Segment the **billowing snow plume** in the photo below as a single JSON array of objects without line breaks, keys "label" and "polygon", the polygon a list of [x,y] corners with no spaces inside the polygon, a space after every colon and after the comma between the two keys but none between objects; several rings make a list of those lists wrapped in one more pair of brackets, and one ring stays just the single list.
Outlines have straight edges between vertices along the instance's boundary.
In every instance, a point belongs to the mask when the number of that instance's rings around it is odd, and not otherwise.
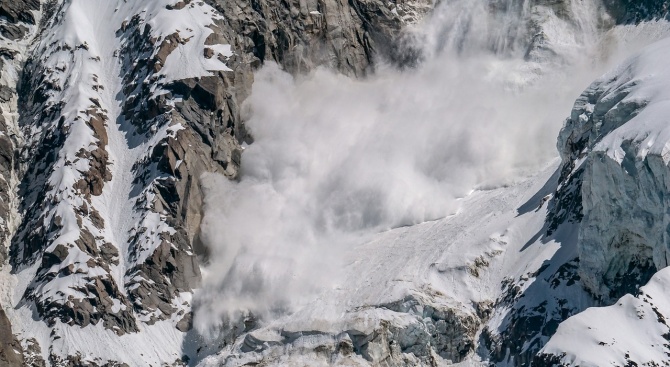
[{"label": "billowing snow plume", "polygon": [[367,234],[444,217],[458,212],[459,199],[475,189],[487,189],[505,184],[539,167],[556,154],[554,141],[566,112],[576,97],[604,65],[594,59],[605,60],[609,49],[594,46],[599,33],[598,7],[589,2],[573,1],[568,11],[581,16],[568,21],[558,17],[550,6],[531,9],[527,2],[502,1],[492,17],[487,1],[445,1],[425,25],[411,34],[412,42],[423,42],[420,50],[424,60],[416,70],[399,71],[389,66],[367,80],[357,81],[323,70],[295,79],[270,63],[258,73],[248,105],[248,126],[256,141],[244,152],[241,178],[238,183],[211,175],[207,181],[208,199],[203,227],[203,240],[211,249],[211,260],[203,289],[196,302],[196,328],[209,332],[231,317],[277,315],[297,308],[323,290],[337,286],[344,252]]}]

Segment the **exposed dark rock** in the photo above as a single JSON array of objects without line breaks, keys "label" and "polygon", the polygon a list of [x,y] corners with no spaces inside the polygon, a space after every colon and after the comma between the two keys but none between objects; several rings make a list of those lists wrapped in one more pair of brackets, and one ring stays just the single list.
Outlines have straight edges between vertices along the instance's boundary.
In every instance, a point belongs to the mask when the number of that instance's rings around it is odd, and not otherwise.
[{"label": "exposed dark rock", "polygon": [[565,367],[566,365],[561,362],[564,355],[543,354],[539,354],[534,357],[532,362],[532,366],[537,367]]},{"label": "exposed dark rock", "polygon": [[90,169],[83,173],[83,178],[74,185],[88,199],[90,195],[97,196],[101,195],[104,183],[111,180],[112,176],[107,166],[109,157],[108,153],[105,148],[108,142],[108,138],[105,125],[107,118],[103,113],[99,111],[99,106],[88,111],[89,119],[87,124],[92,129],[94,137],[98,139],[97,148],[90,151],[81,149],[77,155],[78,158],[89,160]]},{"label": "exposed dark rock", "polygon": [[[65,304],[45,299],[34,293],[32,288],[27,288],[25,299],[34,301],[38,311],[49,324],[53,325],[56,319],[70,325],[78,325],[84,327],[90,324],[94,325],[101,321],[105,327],[112,330],[118,335],[138,331],[135,319],[131,312],[131,307],[125,297],[121,294],[113,280],[101,277],[87,278],[88,282],[83,286],[73,287],[73,289],[87,296],[80,299],[69,296]],[[36,277],[36,282],[44,281],[57,276],[53,273],[41,274]],[[119,310],[114,313],[115,301],[122,303]]]},{"label": "exposed dark rock", "polygon": [[431,7],[431,2],[417,2],[410,11],[412,15],[404,19],[393,13],[390,6],[394,3],[375,0],[318,0],[300,1],[296,0],[284,1],[273,0],[249,2],[208,0],[207,2],[221,12],[226,20],[219,23],[214,35],[209,37],[219,42],[225,41],[232,44],[234,49],[253,56],[262,62],[270,60],[278,63],[292,73],[310,70],[319,65],[325,65],[349,75],[362,76],[368,73],[373,65],[375,56],[384,56],[392,60],[400,60],[397,41],[404,22],[418,21]]},{"label": "exposed dark rock", "polygon": [[26,347],[24,350],[25,365],[33,367],[47,367],[46,363],[42,356],[42,350],[39,344],[35,338],[30,338],[25,341]]},{"label": "exposed dark rock", "polygon": [[179,331],[186,332],[192,329],[193,325],[193,316],[192,312],[187,312],[177,324],[176,327]]},{"label": "exposed dark rock", "polygon": [[23,350],[20,344],[13,334],[12,331],[11,325],[3,309],[0,307],[0,365],[4,367],[19,367],[24,366]]},{"label": "exposed dark rock", "polygon": [[[0,216],[6,224],[12,211],[10,207],[11,201],[10,195],[11,189],[9,183],[14,163],[14,147],[13,143],[6,133],[7,129],[4,119],[1,115],[2,111],[0,108],[0,131],[5,132],[0,138],[0,175],[3,179],[0,182]],[[9,229],[6,225],[0,226],[0,268],[6,259],[6,253],[5,242],[9,235]]]},{"label": "exposed dark rock", "polygon": [[[132,280],[128,283],[129,295],[137,312],[151,316],[149,322],[151,324],[158,320],[168,318],[176,311],[171,301],[181,292],[187,292],[198,286],[200,281],[200,272],[196,258],[183,249],[174,249],[169,243],[188,243],[186,242],[170,242],[164,241],[144,263],[134,268]],[[182,328],[186,325],[181,324]]]},{"label": "exposed dark rock", "polygon": [[12,23],[23,22],[35,25],[35,18],[31,11],[40,10],[40,0],[17,0],[15,1],[3,1],[0,5],[0,16],[4,16]]},{"label": "exposed dark rock", "polygon": [[11,88],[5,85],[0,85],[0,102],[9,102],[14,95],[15,95],[15,91]]},{"label": "exposed dark rock", "polygon": [[628,262],[628,266],[616,266],[613,261],[611,268],[616,270],[606,276],[603,280],[609,291],[609,299],[614,300],[618,299],[627,294],[637,294],[640,287],[646,284],[658,270],[652,259],[651,249],[647,248],[646,251],[637,247],[635,241],[629,241],[624,235],[624,238],[620,238],[618,243],[613,246],[627,246],[634,250],[632,254],[615,260],[617,262]]},{"label": "exposed dark rock", "polygon": [[117,265],[119,264],[119,254],[118,249],[114,246],[108,243],[106,243],[101,246],[101,256],[103,260],[110,264]]},{"label": "exposed dark rock", "polygon": [[626,24],[631,23],[635,24],[644,21],[655,19],[667,18],[670,8],[670,1],[664,0],[604,0],[605,6],[616,22]]},{"label": "exposed dark rock", "polygon": [[169,10],[178,10],[183,9],[187,5],[191,3],[191,0],[183,0],[185,1],[180,1],[173,5],[168,5],[165,7]]},{"label": "exposed dark rock", "polygon": [[[555,193],[550,200],[546,218],[547,228],[547,235],[551,235],[561,224],[568,223],[579,223],[583,218],[582,195],[583,169],[578,169],[573,173],[568,169],[566,174],[566,178],[562,179],[560,184]],[[562,172],[566,172],[565,168]]]},{"label": "exposed dark rock", "polygon": [[8,24],[4,24],[0,26],[0,35],[12,40],[17,40],[22,38],[26,35],[27,29],[24,25]]},{"label": "exposed dark rock", "polygon": [[561,260],[552,259],[545,262],[537,271],[525,274],[517,279],[507,278],[502,285],[503,292],[493,306],[495,317],[502,317],[502,321],[493,325],[497,327],[486,326],[482,331],[479,342],[485,349],[484,356],[493,364],[506,364],[516,366],[527,366],[534,362],[537,354],[549,338],[554,335],[560,323],[588,307],[598,305],[596,301],[584,291],[578,273],[579,259],[575,258],[558,266],[554,263]]},{"label": "exposed dark rock", "polygon": [[155,55],[153,60],[153,71],[156,72],[160,71],[170,53],[176,49],[179,44],[184,44],[188,41],[181,38],[177,32],[175,32],[164,39],[158,47],[158,50]]},{"label": "exposed dark rock", "polygon": [[79,353],[62,358],[52,353],[49,356],[49,361],[51,366],[68,367],[130,367],[128,364],[114,361],[110,361],[103,363],[99,364],[89,359],[84,357]]}]

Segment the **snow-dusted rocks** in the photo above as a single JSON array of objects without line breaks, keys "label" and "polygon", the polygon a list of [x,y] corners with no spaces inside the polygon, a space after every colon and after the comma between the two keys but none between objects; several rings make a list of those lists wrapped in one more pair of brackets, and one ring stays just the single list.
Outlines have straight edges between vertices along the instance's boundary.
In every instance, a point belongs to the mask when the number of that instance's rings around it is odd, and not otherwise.
[{"label": "snow-dusted rocks", "polygon": [[[0,54],[2,58],[0,162],[4,186],[0,186],[0,261],[8,255],[13,274],[4,269],[2,302],[21,342],[26,363],[76,365],[91,363],[98,366],[114,360],[134,364],[182,363],[179,345],[191,325],[190,297],[201,278],[196,252],[207,254],[198,239],[203,199],[199,179],[204,172],[216,172],[235,179],[241,158],[241,142],[250,142],[241,119],[240,105],[250,91],[254,70],[266,60],[278,61],[297,73],[326,63],[354,76],[370,70],[374,53],[387,49],[402,25],[413,22],[430,9],[428,1],[394,4],[372,1],[350,4],[346,2],[258,2],[252,7],[248,2],[156,1],[5,1],[0,6]],[[158,336],[165,339],[153,354],[125,346]],[[107,353],[87,344],[87,338],[115,345]],[[10,254],[3,247],[12,237]],[[377,17],[384,22],[370,23],[370,17]]]},{"label": "snow-dusted rocks", "polygon": [[227,39],[235,49],[254,55],[260,61],[273,60],[292,73],[308,71],[318,66],[327,66],[352,76],[363,76],[371,71],[376,57],[381,55],[398,62],[403,62],[405,57],[395,44],[403,25],[416,23],[432,9],[433,2],[425,0],[399,1],[364,0],[349,1],[341,0],[295,0],[285,1],[269,0],[254,2],[239,0],[232,1],[206,0],[223,15],[223,20],[217,23],[218,29],[215,33]]},{"label": "snow-dusted rocks", "polygon": [[[163,0],[141,1],[99,0],[23,1],[0,2],[0,260],[9,260],[0,275],[0,365],[94,366],[291,364],[404,365],[409,366],[460,363],[511,365],[570,363],[578,353],[565,342],[582,334],[606,344],[609,361],[658,361],[665,351],[665,271],[659,271],[641,295],[623,297],[620,308],[592,309],[560,326],[567,317],[635,291],[658,270],[666,266],[668,185],[665,108],[668,72],[652,60],[667,60],[668,42],[661,43],[594,84],[580,98],[559,139],[562,161],[529,178],[502,187],[477,190],[462,199],[454,216],[371,235],[345,254],[343,284],[276,320],[248,314],[220,328],[223,337],[212,342],[193,329],[192,297],[202,278],[198,255],[208,257],[199,233],[206,193],[199,181],[204,173],[218,173],[231,180],[238,179],[245,144],[254,143],[244,124],[243,102],[250,95],[255,70],[270,60],[294,75],[325,66],[350,76],[368,76],[378,57],[400,66],[415,65],[421,56],[411,45],[396,43],[404,26],[416,23],[432,6],[432,1],[330,0]],[[531,80],[592,46],[588,38],[617,22],[662,16],[664,7],[638,7],[626,1],[466,1],[450,19],[464,28],[435,32],[435,47],[458,53],[472,40],[477,51],[496,58],[488,73],[513,59],[523,65],[521,77]],[[596,331],[581,333],[587,323],[612,318],[653,331],[636,351],[625,351]],[[638,319],[628,318],[620,309],[635,310]],[[541,358],[535,356],[549,340]]]},{"label": "snow-dusted rocks", "polygon": [[586,287],[597,296],[604,299],[615,299],[627,293],[634,293],[637,288],[646,283],[657,270],[667,266],[668,246],[668,233],[667,194],[670,189],[670,171],[668,167],[667,94],[665,86],[670,76],[662,60],[668,55],[670,43],[661,40],[591,85],[577,101],[571,116],[560,134],[558,145],[562,157],[564,182],[569,182],[571,176],[580,176],[582,223],[579,230],[580,274]]},{"label": "snow-dusted rocks", "polygon": [[[189,293],[198,284],[200,275],[191,243],[180,223],[166,223],[166,211],[154,208],[157,189],[152,186],[157,178],[177,180],[165,176],[166,168],[156,166],[161,156],[151,156],[154,147],[167,145],[185,125],[168,118],[174,102],[162,97],[162,109],[145,107],[160,98],[160,85],[148,83],[150,77],[156,79],[195,77],[218,70],[230,70],[221,59],[207,60],[202,52],[214,11],[203,4],[179,9],[168,9],[169,2],[135,3],[74,1],[44,5],[49,16],[43,25],[46,30],[23,71],[20,132],[25,138],[19,165],[22,223],[14,237],[10,260],[20,284],[11,306],[29,313],[34,311],[51,326],[89,326],[98,325],[116,335],[138,332],[141,322],[152,324],[158,320],[169,319],[172,326],[184,331],[190,328]],[[69,360],[68,351],[55,349],[50,343],[62,337],[54,330],[51,341],[38,337],[34,344],[44,359]],[[188,68],[174,54],[195,51],[201,56],[201,69],[196,68],[197,57],[187,60]],[[15,329],[23,338],[25,344],[37,326],[28,322]],[[178,46],[165,51],[161,46],[180,31],[184,36]],[[125,103],[138,110],[123,109],[122,102],[132,99],[137,103]],[[132,35],[142,47],[128,47]],[[172,17],[186,21],[187,25],[166,21]],[[151,61],[149,65],[136,63],[144,59]],[[172,161],[173,168],[181,163]]]},{"label": "snow-dusted rocks", "polygon": [[584,287],[608,307],[589,309],[563,322],[536,359],[536,365],[577,365],[586,366],[617,365],[666,365],[670,355],[668,326],[665,319],[670,313],[667,307],[668,206],[667,195],[670,190],[670,168],[668,164],[668,144],[670,133],[668,129],[669,97],[667,85],[670,75],[664,61],[670,53],[670,41],[665,39],[650,46],[592,84],[578,100],[559,137],[558,145],[563,161],[562,170],[565,183],[572,180],[581,195],[572,198],[581,202],[581,207],[573,207],[581,219],[577,242],[580,261],[578,272]]},{"label": "snow-dusted rocks", "polygon": [[605,365],[628,366],[667,366],[670,358],[670,327],[667,318],[670,313],[670,305],[668,301],[668,292],[670,292],[670,269],[666,268],[656,273],[647,284],[635,295],[627,294],[610,306],[599,308],[590,308],[562,323],[555,334],[536,358],[534,365],[543,366],[601,366]]},{"label": "snow-dusted rocks", "polygon": [[0,6],[0,16],[4,17],[0,20],[0,177],[0,264],[6,259],[6,248],[17,219],[13,209],[15,178],[14,170],[15,160],[15,150],[20,142],[20,133],[17,126],[18,114],[17,108],[18,100],[16,92],[22,65],[26,57],[27,49],[34,35],[38,31],[37,23],[40,18],[40,5],[38,1],[23,1],[19,2],[3,2]]},{"label": "snow-dusted rocks", "polygon": [[[18,126],[18,97],[16,92],[22,65],[26,57],[27,50],[34,35],[38,30],[38,24],[40,17],[40,5],[38,1],[0,2],[0,271],[7,272],[6,262],[7,258],[7,251],[12,234],[19,219],[15,209],[16,199],[16,174],[14,170],[17,162],[16,157],[16,150],[21,143],[21,136]],[[21,345],[14,336],[10,322],[3,309],[0,310],[0,365],[11,367],[24,366],[23,351]],[[0,303],[1,309],[7,306],[3,299]]]}]

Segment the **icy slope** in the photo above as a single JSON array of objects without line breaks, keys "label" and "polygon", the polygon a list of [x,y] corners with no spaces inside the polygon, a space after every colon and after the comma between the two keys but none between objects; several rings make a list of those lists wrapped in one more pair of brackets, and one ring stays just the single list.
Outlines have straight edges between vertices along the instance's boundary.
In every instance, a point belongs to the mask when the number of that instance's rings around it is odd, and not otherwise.
[{"label": "icy slope", "polygon": [[[332,0],[130,1],[66,0],[41,3],[29,0],[0,4],[2,74],[0,99],[5,125],[0,124],[0,234],[10,251],[0,273],[0,333],[0,361],[52,366],[305,364],[386,365],[528,365],[565,319],[594,305],[607,305],[625,293],[633,293],[659,268],[666,266],[663,193],[667,192],[663,121],[645,117],[645,110],[662,109],[665,93],[655,77],[664,75],[650,57],[608,75],[582,95],[559,140],[562,162],[549,163],[562,116],[587,81],[618,55],[669,33],[665,21],[617,26],[609,15],[613,2],[446,0],[425,23],[416,23],[431,7],[428,1]],[[369,76],[358,81],[323,69],[296,78],[288,73],[311,71],[320,64],[349,76]],[[266,61],[275,61],[260,72],[248,103],[255,72]],[[414,28],[398,45],[396,37],[407,24]],[[650,341],[664,328],[655,324]],[[646,19],[635,6],[633,19]],[[621,206],[612,218],[611,205]],[[371,77],[373,65],[383,66]]]},{"label": "icy slope", "polygon": [[562,244],[554,240],[535,241],[536,235],[543,231],[547,207],[544,197],[557,179],[554,173],[558,162],[554,162],[538,175],[508,187],[476,192],[461,200],[459,212],[447,218],[384,232],[349,250],[346,256],[345,279],[339,286],[326,292],[294,314],[277,320],[240,338],[217,355],[206,358],[198,365],[205,366],[229,365],[234,366],[260,362],[281,365],[300,363],[311,365],[347,364],[374,365],[387,363],[393,365],[428,365],[432,363],[459,362],[466,358],[477,360],[473,353],[479,341],[480,331],[491,315],[493,304],[501,293],[500,285],[507,278],[525,277],[537,271],[544,261],[554,258],[554,264],[560,265],[561,257],[556,255]]},{"label": "icy slope", "polygon": [[[554,355],[553,359],[567,365],[639,364],[664,363],[668,357],[666,316],[670,312],[667,308],[667,280],[668,232],[667,194],[668,190],[670,131],[668,127],[669,95],[667,86],[670,76],[665,61],[670,53],[670,40],[666,39],[648,47],[618,68],[594,83],[580,98],[559,139],[559,147],[563,147],[564,167],[582,175],[583,218],[579,238],[581,260],[579,272],[586,287],[601,299],[617,298],[629,292],[610,307],[590,309],[566,321],[544,349],[544,353]],[[649,280],[648,285],[636,291]]]},{"label": "icy slope", "polygon": [[[657,22],[600,32],[598,18],[562,18],[556,14],[597,14],[593,3],[576,2],[520,7],[514,2],[500,2],[500,13],[487,14],[486,2],[451,2],[437,10],[427,49],[436,53],[410,74],[381,73],[361,84],[320,72],[298,81],[267,67],[259,75],[253,95],[249,127],[258,139],[246,150],[239,182],[213,181],[208,189],[208,207],[203,236],[212,249],[212,263],[203,291],[196,295],[196,330],[211,338],[196,359],[222,348],[218,355],[203,358],[202,365],[258,363],[298,363],[303,357],[312,363],[351,363],[399,365],[469,363],[527,366],[565,319],[592,306],[606,304],[610,300],[588,293],[590,254],[583,251],[578,237],[583,231],[582,173],[572,171],[570,153],[553,176],[550,170],[525,189],[526,203],[518,197],[500,207],[501,224],[494,219],[498,197],[505,199],[521,186],[500,189],[501,173],[513,173],[506,158],[523,167],[544,152],[524,149],[555,143],[555,136],[527,133],[537,127],[547,130],[557,125],[543,124],[542,114],[557,106],[574,81],[580,83],[564,110],[550,116],[567,114],[575,96],[585,87],[593,58],[606,63],[632,47],[667,35],[667,23]],[[543,20],[545,36],[551,31],[553,42],[534,43],[519,23]],[[477,192],[459,201],[450,196],[476,186],[495,188],[493,196]],[[544,48],[555,54],[547,59],[528,56],[525,51]],[[492,25],[504,28],[503,39],[486,32]],[[552,86],[548,104],[542,97],[545,86]],[[429,223],[418,223],[440,215],[454,215]],[[635,278],[637,266],[619,276]],[[404,225],[410,226],[372,235],[378,230]],[[619,293],[631,291],[620,284],[614,286]],[[342,230],[351,236],[327,236]],[[282,101],[266,107],[261,101]],[[528,100],[525,92],[541,98]],[[331,270],[343,266],[341,275]]]}]

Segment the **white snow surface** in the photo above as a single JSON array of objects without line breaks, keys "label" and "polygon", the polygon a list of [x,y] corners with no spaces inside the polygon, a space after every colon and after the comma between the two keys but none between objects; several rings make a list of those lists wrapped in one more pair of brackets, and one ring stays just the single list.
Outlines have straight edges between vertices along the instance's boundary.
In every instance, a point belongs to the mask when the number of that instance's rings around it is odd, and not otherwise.
[{"label": "white snow surface", "polygon": [[670,108],[670,88],[667,87],[670,80],[670,69],[665,61],[670,55],[670,39],[666,38],[646,48],[638,55],[633,57],[622,65],[604,76],[602,80],[613,80],[611,84],[603,87],[610,92],[604,98],[616,98],[618,90],[626,90],[630,92],[619,104],[634,103],[646,106],[639,113],[624,124],[608,134],[593,150],[597,151],[604,151],[613,159],[621,164],[625,154],[621,147],[624,140],[629,140],[641,146],[636,158],[642,159],[649,154],[660,155],[666,164],[670,162],[670,127],[668,115]]},{"label": "white snow surface", "polygon": [[573,366],[595,367],[608,365],[623,366],[632,361],[638,365],[666,365],[669,358],[670,348],[667,340],[670,330],[665,318],[670,314],[670,269],[666,268],[656,273],[649,283],[640,289],[640,294],[636,296],[628,294],[624,296],[611,306],[590,308],[562,323],[557,332],[543,349],[543,353],[562,356],[561,363]]},{"label": "white snow surface", "polygon": [[[171,53],[162,69],[163,82],[207,75],[213,71],[231,70],[216,58],[206,59],[203,52],[205,39],[212,31],[209,27],[219,15],[214,9],[197,0],[180,10],[165,8],[177,2],[169,0],[142,1],[72,0],[55,4],[57,11],[47,31],[37,41],[34,51],[49,71],[45,78],[58,87],[50,91],[45,105],[64,103],[62,113],[67,137],[48,180],[50,187],[47,198],[57,204],[43,214],[47,223],[60,216],[63,227],[47,251],[53,250],[58,244],[73,244],[81,235],[75,212],[85,201],[72,187],[89,167],[88,160],[77,158],[79,150],[94,150],[98,141],[87,124],[90,108],[107,116],[105,125],[109,139],[106,149],[109,153],[112,181],[105,183],[102,196],[92,197],[92,205],[107,223],[102,230],[96,228],[88,217],[83,217],[82,223],[96,238],[99,245],[108,241],[119,249],[121,260],[118,266],[110,264],[110,273],[100,267],[89,268],[86,264],[90,257],[75,246],[69,246],[69,256],[60,264],[54,266],[53,273],[72,263],[81,273],[39,284],[34,292],[47,301],[68,302],[68,297],[81,298],[86,296],[75,290],[97,276],[111,276],[122,293],[126,293],[124,275],[130,266],[144,261],[160,243],[158,234],[173,231],[158,213],[138,213],[133,207],[136,200],[150,205],[153,198],[151,186],[132,198],[132,165],[149,153],[155,145],[176,132],[182,126],[166,124],[147,141],[141,144],[132,143],[132,127],[120,117],[122,100],[118,100],[123,74],[117,52],[123,45],[116,32],[136,15],[144,27],[151,24],[151,34],[158,42],[176,31],[187,41]],[[139,323],[140,332],[119,336],[103,327],[102,323],[82,328],[58,323],[54,329],[33,317],[34,309],[20,301],[39,263],[10,275],[6,266],[2,272],[3,304],[7,310],[14,331],[22,341],[35,337],[40,344],[43,358],[49,361],[49,353],[62,357],[79,354],[100,364],[110,360],[126,362],[133,366],[158,365],[181,358],[182,333],[174,328],[175,320],[162,321],[150,326]],[[132,228],[147,227],[145,238],[139,241],[141,249],[133,259],[128,259],[128,243]],[[42,121],[36,121],[27,140],[39,138]],[[229,45],[216,45],[216,50],[226,56],[233,55]],[[190,300],[190,294],[175,299],[176,307],[181,308],[184,301]],[[112,310],[118,311],[124,307],[117,301]],[[3,78],[14,75],[3,71]]]},{"label": "white snow surface", "polygon": [[[264,340],[270,340],[281,331],[318,331],[334,334],[353,329],[370,332],[382,319],[397,324],[416,322],[412,315],[372,307],[399,300],[410,294],[429,299],[430,303],[443,305],[467,313],[474,313],[474,302],[493,301],[500,295],[500,284],[504,277],[516,277],[537,270],[544,261],[550,259],[561,246],[557,243],[530,240],[543,230],[547,205],[541,205],[543,188],[547,182],[552,180],[559,161],[555,160],[539,173],[518,183],[489,190],[477,190],[460,201],[458,212],[446,218],[382,232],[348,250],[346,254],[346,264],[342,270],[345,280],[339,285],[327,290],[293,314],[273,321],[253,333]],[[241,357],[234,357],[239,344],[235,344],[225,348],[221,353],[205,358],[198,366],[240,365],[244,362],[259,360],[262,356],[249,353]],[[284,349],[285,356],[274,362],[271,357],[266,360],[277,365],[302,363],[306,360],[316,364],[319,359]],[[482,269],[479,277],[466,270],[482,255],[490,264]],[[463,365],[480,365],[476,355]]]},{"label": "white snow surface", "polygon": [[[625,365],[631,361],[640,365],[652,363],[667,363],[670,355],[668,340],[670,328],[665,320],[670,314],[670,271],[666,267],[657,272],[646,286],[642,287],[638,295],[625,295],[612,306],[589,309],[565,321],[542,351],[562,357],[562,362],[569,365],[592,366],[615,365]],[[624,92],[629,93],[619,103],[623,105],[632,101],[642,107],[631,119],[609,133],[594,147],[594,151],[604,152],[621,166],[626,154],[622,149],[623,141],[629,141],[638,146],[634,162],[642,162],[648,156],[653,155],[661,157],[664,164],[660,169],[667,171],[670,158],[670,73],[666,62],[670,56],[670,39],[666,38],[646,48],[625,62],[618,68],[601,78],[602,88],[606,92],[601,99],[607,105],[607,99],[615,99]],[[667,234],[642,224],[638,230],[648,234],[652,238],[646,242],[663,256],[667,243]],[[630,221],[631,233],[636,227],[635,221]],[[616,116],[617,105],[612,108],[612,115]],[[661,198],[650,201],[662,205]],[[647,210],[654,210],[653,205],[649,204]],[[665,172],[657,172],[657,177],[661,177]],[[666,212],[666,208],[660,208],[660,212]],[[618,198],[627,205],[633,206]]]},{"label": "white snow surface", "polygon": [[[337,275],[317,285],[317,292],[307,293],[296,311],[267,321],[256,333],[268,341],[282,331],[316,330],[334,334],[353,327],[364,330],[386,320],[396,323],[414,322],[409,315],[369,308],[413,294],[467,313],[474,313],[474,302],[492,301],[500,296],[500,282],[506,278],[518,278],[536,270],[562,248],[560,242],[538,240],[546,214],[546,183],[552,181],[559,161],[542,156],[544,161],[533,166],[538,173],[511,177],[491,183],[474,180],[444,201],[422,196],[402,181],[396,191],[412,194],[401,207],[405,208],[416,202],[437,204],[435,211],[424,211],[407,221],[398,213],[399,220],[384,223],[380,231],[337,238],[348,245],[309,255],[321,256],[325,268],[317,270],[315,279],[329,278],[334,263]],[[56,243],[70,243],[79,236],[72,209],[81,205],[81,199],[70,190],[87,166],[85,159],[75,163],[74,155],[80,148],[89,149],[97,142],[83,121],[91,98],[97,99],[106,111],[113,179],[93,202],[109,226],[101,233],[86,221],[87,228],[119,248],[123,260],[110,273],[124,293],[124,273],[130,265],[126,241],[138,222],[150,229],[141,243],[143,249],[133,263],[143,261],[159,243],[152,235],[171,230],[157,213],[137,215],[132,206],[141,197],[148,206],[152,199],[151,187],[131,199],[132,181],[131,166],[160,141],[181,126],[167,126],[148,142],[130,147],[116,94],[121,90],[119,64],[113,53],[121,46],[114,32],[136,14],[152,27],[152,35],[159,40],[175,32],[188,41],[171,53],[160,72],[168,81],[205,75],[214,70],[230,70],[216,58],[205,59],[202,50],[215,10],[197,1],[178,11],[164,9],[174,1],[137,1],[73,0],[52,34],[47,34],[38,47],[55,71],[51,76],[56,84],[66,86],[62,92],[52,94],[48,103],[67,102],[63,113],[71,130],[50,183],[54,184],[51,194],[61,202],[49,218],[59,215],[66,225]],[[181,357],[184,337],[169,319],[150,326],[139,323],[140,333],[118,336],[100,325],[83,328],[58,323],[53,330],[44,323],[33,319],[34,310],[18,303],[36,270],[34,266],[12,275],[6,267],[0,273],[1,298],[19,338],[38,338],[45,360],[50,352],[62,356],[79,353],[86,359],[101,362],[109,360],[121,361],[134,366],[159,365]],[[644,289],[642,297],[625,296],[618,304],[607,308],[590,309],[564,323],[544,351],[575,351],[565,358],[593,365],[621,361],[625,352],[640,361],[664,356],[661,337],[668,327],[658,322],[652,305],[665,315],[670,313],[670,304],[662,297],[669,291],[670,273],[662,270]],[[622,139],[638,139],[649,147],[646,152],[667,156],[670,137],[665,113],[670,97],[670,72],[665,65],[670,55],[670,41],[659,42],[614,72],[629,76],[619,82],[641,82],[628,97],[651,102],[642,113],[602,141],[598,147],[616,157]],[[484,68],[488,73],[483,85],[505,74],[509,92],[537,79],[539,65],[528,66],[497,60]],[[640,32],[649,40],[667,35],[667,23],[616,31],[628,34]],[[217,366],[236,352],[241,340],[199,362],[203,366]],[[52,298],[71,296],[69,285],[54,281],[39,292]],[[552,40],[574,31],[552,17],[547,29]],[[276,365],[318,363],[309,356],[287,353]],[[287,187],[269,185],[253,191],[262,199],[283,200],[271,195]],[[582,51],[583,40],[568,37],[559,50]],[[303,260],[288,253],[269,259],[274,262],[294,264]],[[288,213],[261,207],[256,213],[274,220]],[[87,260],[73,250],[64,264],[75,263],[83,269]],[[380,110],[409,105],[392,99],[373,108]],[[488,263],[476,276],[469,270],[480,257]],[[88,47],[74,52],[54,51],[59,44],[74,47],[84,44]],[[636,334],[609,327],[613,321],[636,328]],[[225,57],[233,55],[229,45],[210,46]],[[303,161],[296,159],[294,169],[280,173],[299,176]],[[264,201],[239,202],[237,197],[225,197],[232,204],[258,205]],[[297,187],[291,199],[300,197],[313,182]],[[497,155],[486,148],[489,141],[479,141],[485,158]],[[282,273],[269,280],[278,284],[297,275],[291,272],[286,279]],[[274,167],[252,167],[261,173],[277,174]],[[277,233],[258,231],[265,240],[277,240]],[[598,342],[614,346],[601,356]],[[388,136],[404,137],[402,130],[389,129]],[[304,145],[291,146],[299,153],[311,154]],[[392,79],[378,82],[390,88],[399,85]],[[539,154],[535,150],[521,150],[515,156]],[[464,364],[479,365],[478,357],[474,356]],[[414,84],[431,81],[428,73]],[[210,185],[233,186],[213,179]],[[525,115],[524,123],[532,123],[532,116]],[[625,345],[641,345],[631,352]],[[378,157],[381,168],[385,163],[383,154]],[[264,357],[251,354],[243,358],[256,359]],[[247,217],[227,223],[241,224]],[[298,105],[276,106],[291,110]],[[104,90],[92,89],[97,84],[104,85]],[[491,324],[502,323],[502,319],[492,319]],[[436,182],[427,180],[425,185],[431,187]],[[319,340],[304,341],[316,346]],[[240,266],[247,265],[241,255]],[[80,281],[72,276],[67,282]],[[300,231],[298,226],[287,231]],[[574,340],[585,341],[576,346]],[[392,113],[374,116],[389,117]]]}]

